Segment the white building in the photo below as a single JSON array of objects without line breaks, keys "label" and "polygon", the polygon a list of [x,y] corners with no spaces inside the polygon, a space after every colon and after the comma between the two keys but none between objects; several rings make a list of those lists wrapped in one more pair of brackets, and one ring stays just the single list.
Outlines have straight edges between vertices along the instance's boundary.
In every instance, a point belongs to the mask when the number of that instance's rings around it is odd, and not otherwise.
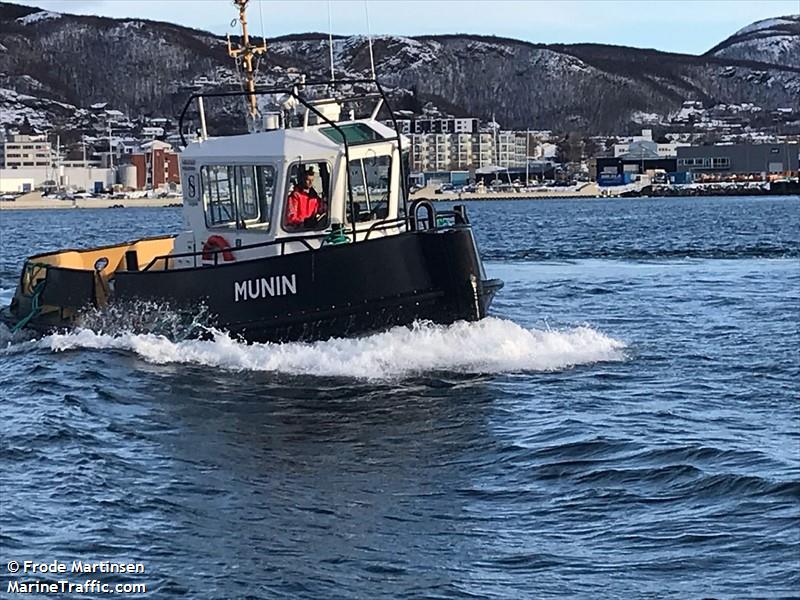
[{"label": "white building", "polygon": [[42,187],[46,182],[68,190],[81,191],[93,191],[97,187],[104,189],[111,187],[115,182],[115,169],[95,168],[91,166],[87,167],[70,167],[62,166],[58,168],[46,167],[25,167],[0,169],[0,192],[4,193],[15,192],[27,192]]},{"label": "white building", "polygon": [[529,148],[526,131],[500,131],[496,132],[448,133],[426,133],[409,135],[412,142],[411,158],[413,171],[421,172],[440,171],[464,171],[490,166],[498,166],[506,168],[525,166]]},{"label": "white building", "polygon": [[652,130],[643,128],[641,136],[633,136],[621,139],[620,143],[614,144],[614,157],[616,158],[630,153],[638,147],[644,145],[654,150],[660,157],[669,158],[673,158],[677,156],[677,148],[691,145],[688,143],[677,142],[661,143],[653,142]]},{"label": "white building", "polygon": [[10,140],[6,141],[3,148],[4,162],[3,166],[8,169],[27,167],[50,167],[53,163],[55,155],[46,136],[13,135]]},{"label": "white building", "polygon": [[162,137],[164,136],[165,132],[164,128],[159,126],[147,126],[142,128],[142,136],[146,138],[152,139]]},{"label": "white building", "polygon": [[555,159],[557,152],[557,145],[550,142],[539,142],[532,146],[531,156],[537,160]]},{"label": "white building", "polygon": [[0,193],[26,193],[32,191],[35,187],[35,179],[26,173],[19,173],[18,169],[13,170],[7,169],[0,169]]}]

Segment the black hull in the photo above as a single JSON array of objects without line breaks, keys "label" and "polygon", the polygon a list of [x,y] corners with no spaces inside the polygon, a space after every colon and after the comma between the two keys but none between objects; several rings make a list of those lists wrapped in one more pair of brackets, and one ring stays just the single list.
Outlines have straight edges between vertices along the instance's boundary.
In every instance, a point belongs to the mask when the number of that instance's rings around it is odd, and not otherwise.
[{"label": "black hull", "polygon": [[[203,310],[210,316],[211,325],[251,342],[309,340],[358,335],[423,320],[445,324],[460,320],[478,320],[486,315],[494,294],[503,284],[497,280],[486,280],[470,226],[411,232],[351,244],[345,244],[281,256],[186,269],[116,272],[110,302],[152,300],[189,314]],[[90,305],[96,280],[86,280],[85,272],[50,268],[42,299],[45,306],[75,306],[82,295]],[[71,324],[62,310],[44,313],[29,324],[35,328],[45,329]],[[17,301],[14,316],[18,319],[27,309],[24,301]],[[67,294],[70,302],[58,298]]]}]

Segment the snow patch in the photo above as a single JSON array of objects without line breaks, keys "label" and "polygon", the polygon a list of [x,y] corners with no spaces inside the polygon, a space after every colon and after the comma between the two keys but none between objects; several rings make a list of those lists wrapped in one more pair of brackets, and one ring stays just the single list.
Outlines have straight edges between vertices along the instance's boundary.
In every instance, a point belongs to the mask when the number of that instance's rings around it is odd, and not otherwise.
[{"label": "snow patch", "polygon": [[43,10],[16,19],[16,22],[25,25],[29,25],[44,21],[61,18],[63,15],[60,13]]},{"label": "snow patch", "polygon": [[654,113],[650,113],[642,111],[634,111],[631,116],[631,121],[642,124],[659,124],[664,119],[661,115]]},{"label": "snow patch", "polygon": [[52,117],[54,113],[59,113],[74,116],[85,112],[72,105],[60,102],[19,93],[13,90],[0,87],[0,127],[7,126],[19,126],[27,119],[31,126],[35,129],[42,131],[53,127]]},{"label": "snow patch", "polygon": [[736,36],[745,35],[756,32],[762,32],[770,30],[778,29],[784,26],[795,26],[800,24],[800,15],[791,15],[793,16],[788,16],[766,19],[757,21],[741,29],[734,34],[734,38]]}]

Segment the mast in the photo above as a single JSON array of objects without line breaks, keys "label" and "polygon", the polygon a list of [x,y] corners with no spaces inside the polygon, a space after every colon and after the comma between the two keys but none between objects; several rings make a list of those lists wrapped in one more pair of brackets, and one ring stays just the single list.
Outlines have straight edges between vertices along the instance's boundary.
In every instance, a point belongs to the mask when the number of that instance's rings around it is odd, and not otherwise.
[{"label": "mast", "polygon": [[246,9],[249,0],[233,0],[234,5],[238,6],[239,12],[239,19],[242,30],[242,44],[239,48],[234,48],[228,35],[228,55],[236,60],[240,60],[243,66],[245,77],[245,85],[248,92],[249,110],[250,117],[254,122],[258,115],[255,91],[255,71],[253,65],[253,59],[258,55],[266,53],[266,41],[262,39],[262,45],[256,45],[251,43],[247,28]]}]

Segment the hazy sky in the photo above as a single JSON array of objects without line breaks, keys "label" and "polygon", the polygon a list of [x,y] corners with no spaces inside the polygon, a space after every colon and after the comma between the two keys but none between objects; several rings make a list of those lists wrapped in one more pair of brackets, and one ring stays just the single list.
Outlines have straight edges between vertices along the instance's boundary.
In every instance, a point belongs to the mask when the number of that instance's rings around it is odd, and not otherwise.
[{"label": "hazy sky", "polygon": [[[372,34],[387,33],[406,35],[437,33],[475,33],[515,38],[544,43],[598,42],[697,54],[704,52],[740,28],[756,20],[777,16],[800,13],[800,0],[458,0],[448,1],[426,0],[372,0],[367,3]],[[135,17],[166,21],[223,34],[232,30],[230,21],[237,15],[230,0],[30,0],[25,3],[56,11],[116,17]],[[249,14],[256,34],[262,33],[261,16],[266,37],[305,31],[328,31],[328,2],[323,0],[251,0]],[[367,32],[364,0],[331,0],[330,5],[334,33],[349,34]]]}]

